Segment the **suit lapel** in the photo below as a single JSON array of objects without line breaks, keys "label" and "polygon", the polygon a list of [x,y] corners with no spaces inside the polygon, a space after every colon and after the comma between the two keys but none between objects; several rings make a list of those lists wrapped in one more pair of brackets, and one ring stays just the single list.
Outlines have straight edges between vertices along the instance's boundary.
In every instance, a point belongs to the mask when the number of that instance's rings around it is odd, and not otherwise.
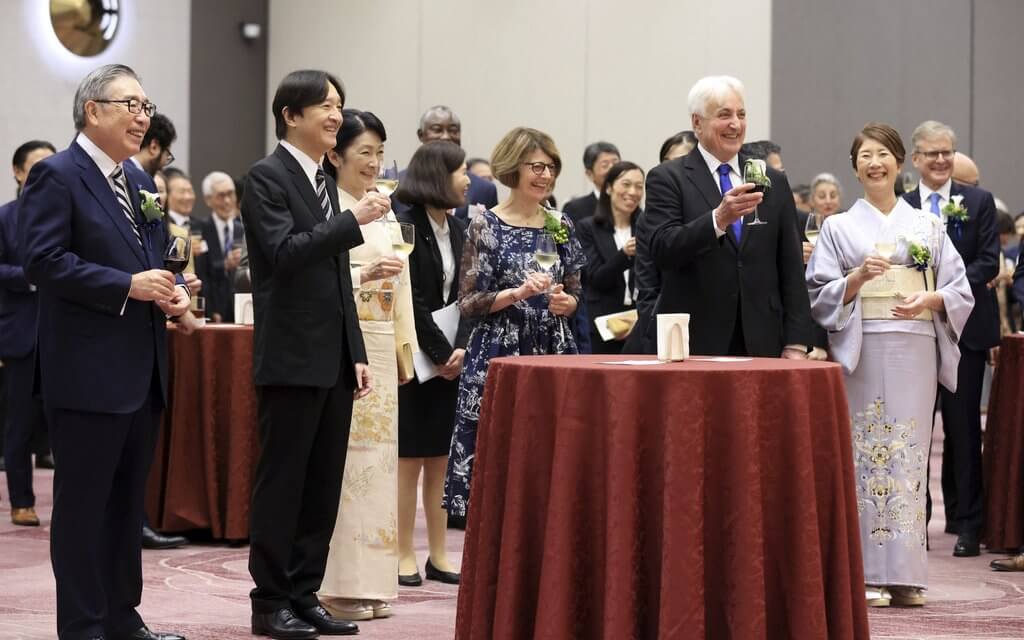
[{"label": "suit lapel", "polygon": [[[428,214],[424,208],[416,206],[411,212],[414,223],[422,242],[428,247],[431,254],[431,264],[438,290],[438,297],[443,300],[444,274],[441,254]],[[449,232],[451,237],[451,225],[449,221]]]},{"label": "suit lapel", "polygon": [[[132,252],[140,261],[144,267],[149,267],[149,263],[138,240],[121,208],[111,187],[94,162],[79,145],[73,142],[76,163],[81,170],[80,177],[103,211],[111,220]],[[129,185],[129,193],[133,189]]]},{"label": "suit lapel", "polygon": [[699,149],[695,148],[683,161],[685,177],[690,180],[702,195],[711,209],[718,207],[722,200],[722,196]]},{"label": "suit lapel", "polygon": [[[299,192],[314,219],[320,222],[324,221],[325,217],[314,190],[306,174],[298,162],[289,151],[278,145],[274,153],[289,171],[294,185]],[[339,213],[336,191],[332,194],[328,184],[328,195],[335,213]]]},{"label": "suit lapel", "polygon": [[913,190],[904,194],[904,199],[913,207],[917,209],[921,209],[920,191],[918,187]]}]

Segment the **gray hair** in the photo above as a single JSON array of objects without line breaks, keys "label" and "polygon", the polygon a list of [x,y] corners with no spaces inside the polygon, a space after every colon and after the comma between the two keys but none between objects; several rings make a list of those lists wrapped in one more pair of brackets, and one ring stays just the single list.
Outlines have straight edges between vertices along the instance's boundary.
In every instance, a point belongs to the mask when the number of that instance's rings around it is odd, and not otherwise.
[{"label": "gray hair", "polygon": [[842,188],[837,178],[831,173],[824,172],[815,176],[810,185],[810,193],[813,194],[819,184],[831,184],[835,186],[841,197],[842,193]]},{"label": "gray hair", "polygon": [[421,131],[425,130],[427,117],[435,113],[446,115],[457,122],[460,120],[451,108],[445,105],[436,105],[425,110],[421,116],[419,124],[419,130]]},{"label": "gray hair", "polygon": [[734,77],[722,75],[724,76],[709,76],[702,78],[695,83],[689,92],[687,101],[690,114],[695,114],[702,117],[708,117],[708,107],[713,103],[722,104],[730,92],[735,92],[745,103],[745,91],[743,83]]},{"label": "gray hair", "polygon": [[130,77],[141,83],[141,79],[134,70],[123,64],[109,64],[100,67],[91,72],[82,80],[77,89],[74,98],[73,115],[74,125],[77,131],[82,131],[86,126],[85,105],[88,101],[106,98],[107,87],[117,79],[125,76]]},{"label": "gray hair", "polygon": [[916,150],[918,146],[919,142],[945,136],[949,137],[954,148],[956,147],[957,141],[956,135],[953,129],[947,125],[938,121],[932,120],[928,120],[919,124],[912,133],[911,142],[911,146]]},{"label": "gray hair", "polygon": [[213,171],[206,176],[202,181],[201,188],[203,195],[207,197],[212,195],[215,184],[225,181],[230,182],[234,188],[234,179],[228,174],[221,171]]}]

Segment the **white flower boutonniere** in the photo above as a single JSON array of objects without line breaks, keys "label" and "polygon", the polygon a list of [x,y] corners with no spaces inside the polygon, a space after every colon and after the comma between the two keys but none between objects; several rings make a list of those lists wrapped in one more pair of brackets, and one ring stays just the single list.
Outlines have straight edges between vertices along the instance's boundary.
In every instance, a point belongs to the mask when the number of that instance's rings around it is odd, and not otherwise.
[{"label": "white flower boutonniere", "polygon": [[141,209],[144,217],[147,222],[156,222],[163,218],[165,214],[163,209],[160,203],[160,199],[159,195],[140,189],[139,193],[141,201]]},{"label": "white flower boutonniere", "polygon": [[949,219],[961,222],[967,221],[969,217],[967,209],[963,204],[963,195],[959,195],[950,196],[950,201],[941,209],[942,213]]}]

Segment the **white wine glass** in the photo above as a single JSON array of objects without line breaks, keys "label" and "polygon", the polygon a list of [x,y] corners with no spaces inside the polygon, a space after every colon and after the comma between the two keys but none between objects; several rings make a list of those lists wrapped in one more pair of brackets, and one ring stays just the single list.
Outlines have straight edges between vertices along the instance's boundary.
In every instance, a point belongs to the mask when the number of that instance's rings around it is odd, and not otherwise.
[{"label": "white wine glass", "polygon": [[815,246],[820,233],[822,220],[823,216],[812,212],[808,216],[804,231],[807,242],[814,246]]},{"label": "white wine glass", "polygon": [[[743,177],[744,183],[752,183],[755,187],[748,193],[760,193],[765,194],[770,187],[770,181],[766,174],[767,169],[765,161],[760,159],[747,159],[744,165]],[[757,205],[755,206],[754,213],[754,219],[745,223],[750,226],[768,224],[759,218]]]},{"label": "white wine glass", "polygon": [[[393,161],[390,168],[382,162],[379,169],[375,182],[376,190],[383,195],[390,198],[394,192],[398,189],[399,184],[397,163]],[[384,224],[388,221],[388,215],[386,214],[377,219]]]},{"label": "white wine glass", "polygon": [[558,263],[559,258],[555,241],[552,235],[546,232],[542,232],[537,235],[534,254],[534,258],[542,272],[549,274],[552,279],[552,286],[544,293],[550,293],[553,287],[554,279],[553,267]]}]

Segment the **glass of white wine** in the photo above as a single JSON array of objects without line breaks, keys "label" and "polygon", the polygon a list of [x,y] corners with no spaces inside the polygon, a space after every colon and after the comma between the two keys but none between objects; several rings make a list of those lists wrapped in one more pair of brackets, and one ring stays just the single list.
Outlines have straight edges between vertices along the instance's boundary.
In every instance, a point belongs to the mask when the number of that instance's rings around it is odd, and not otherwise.
[{"label": "glass of white wine", "polygon": [[[549,233],[543,232],[537,235],[535,247],[534,258],[537,263],[543,272],[549,273],[558,262],[559,258],[554,238]],[[550,273],[552,277],[552,284],[554,281],[554,274]],[[547,292],[550,292],[550,287]]]},{"label": "glass of white wine", "polygon": [[406,260],[413,251],[415,246],[415,228],[413,224],[392,221],[388,223],[388,229],[392,247],[395,255]]},{"label": "glass of white wine", "polygon": [[[375,180],[376,191],[389,198],[398,188],[399,184],[397,164],[394,160],[389,168],[382,162]],[[388,215],[386,214],[377,220],[385,224],[388,220]]]},{"label": "glass of white wine", "polygon": [[820,214],[811,213],[808,217],[805,226],[805,236],[807,240],[812,246],[816,246],[816,242],[820,233],[822,218]]}]

